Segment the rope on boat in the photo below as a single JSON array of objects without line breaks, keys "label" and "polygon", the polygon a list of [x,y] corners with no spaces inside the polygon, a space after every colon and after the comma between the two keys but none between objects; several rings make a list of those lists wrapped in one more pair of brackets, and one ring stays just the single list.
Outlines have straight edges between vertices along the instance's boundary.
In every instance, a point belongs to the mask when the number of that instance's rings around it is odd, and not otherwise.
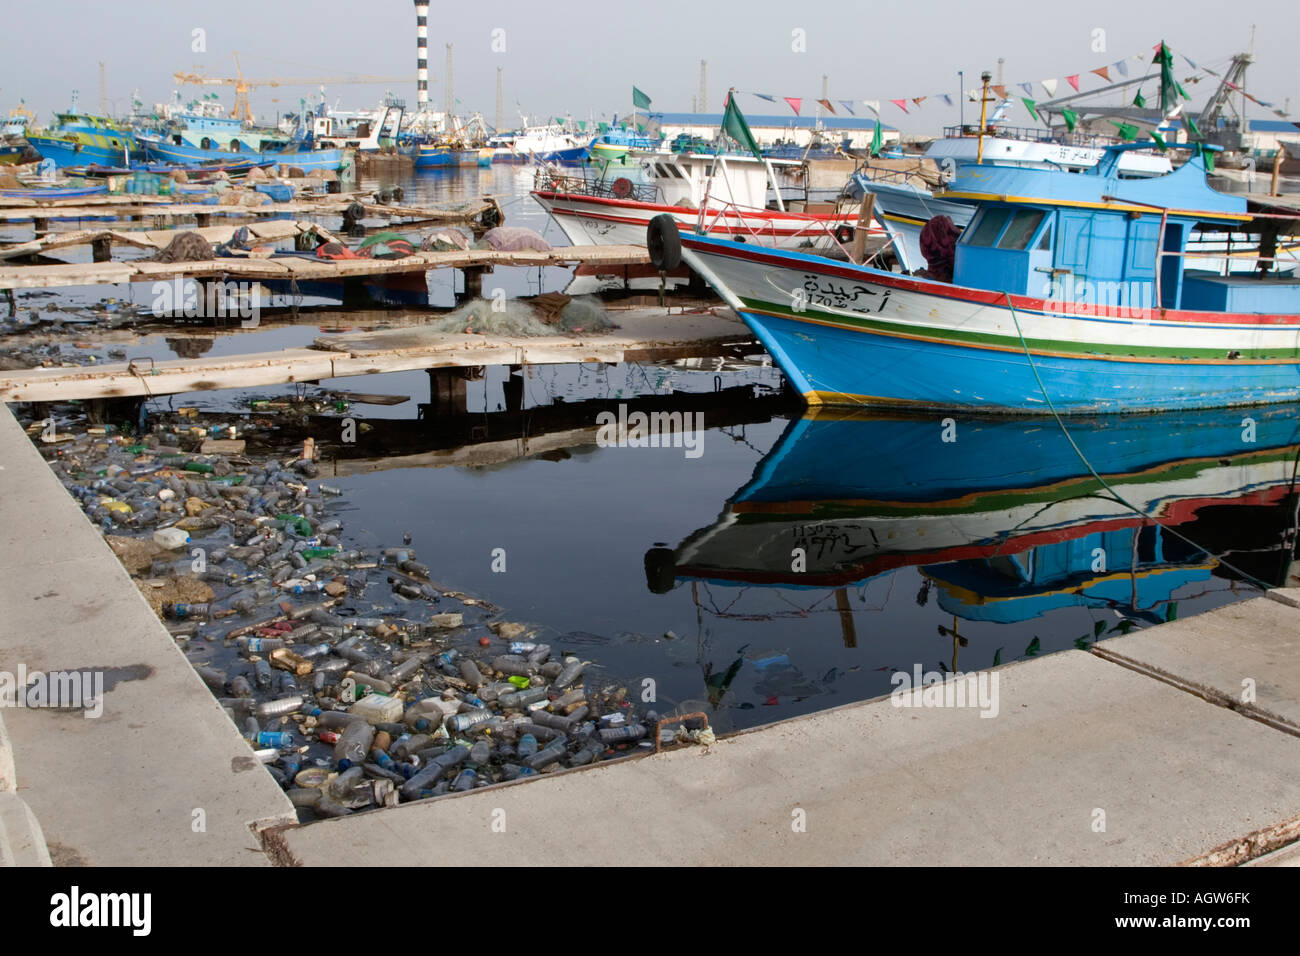
[{"label": "rope on boat", "polygon": [[[1009,293],[1003,293],[1016,327],[1019,338],[1028,363],[1048,407],[1065,437],[1081,461],[1091,474],[1112,497],[1116,502],[1192,546],[1198,550],[1205,551],[1203,547],[1173,527],[1148,514],[1121,496],[1095,469],[1073,438],[1050,398],[1030,352]],[[1273,586],[1233,565],[1221,557],[1215,556],[1218,562],[1250,583],[1265,591],[1271,590]]]}]

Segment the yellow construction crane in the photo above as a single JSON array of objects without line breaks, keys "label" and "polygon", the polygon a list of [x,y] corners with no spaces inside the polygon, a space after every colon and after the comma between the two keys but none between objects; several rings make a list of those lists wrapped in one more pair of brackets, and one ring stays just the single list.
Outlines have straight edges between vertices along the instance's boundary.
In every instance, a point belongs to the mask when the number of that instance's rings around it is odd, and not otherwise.
[{"label": "yellow construction crane", "polygon": [[341,76],[327,77],[248,79],[243,77],[238,58],[237,52],[234,56],[237,76],[230,78],[211,77],[200,73],[179,71],[174,74],[174,80],[178,85],[235,86],[235,102],[230,115],[250,124],[253,120],[248,95],[249,91],[258,87],[360,84],[401,83],[410,81],[410,76],[385,77],[381,76]]}]

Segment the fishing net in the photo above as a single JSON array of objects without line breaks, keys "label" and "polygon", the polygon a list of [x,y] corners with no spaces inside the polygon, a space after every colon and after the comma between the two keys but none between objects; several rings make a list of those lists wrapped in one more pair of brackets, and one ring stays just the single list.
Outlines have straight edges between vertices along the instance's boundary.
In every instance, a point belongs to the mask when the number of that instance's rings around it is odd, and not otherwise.
[{"label": "fishing net", "polygon": [[585,296],[560,303],[552,299],[541,302],[517,299],[501,300],[474,299],[434,323],[430,326],[438,332],[523,336],[548,336],[565,333],[579,333],[606,330],[613,326],[598,297]]},{"label": "fishing net", "polygon": [[166,263],[207,261],[215,257],[211,244],[199,233],[190,231],[177,234],[166,247],[151,256],[145,257],[140,260]]}]

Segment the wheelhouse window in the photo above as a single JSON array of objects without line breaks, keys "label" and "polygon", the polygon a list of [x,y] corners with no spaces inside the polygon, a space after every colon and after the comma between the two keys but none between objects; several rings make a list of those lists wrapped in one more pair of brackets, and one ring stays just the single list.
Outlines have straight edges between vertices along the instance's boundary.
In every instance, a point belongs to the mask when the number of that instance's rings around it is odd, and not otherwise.
[{"label": "wheelhouse window", "polygon": [[973,231],[967,244],[974,246],[992,246],[1006,223],[1011,214],[1010,210],[1003,208],[992,208],[983,210],[979,222]]},{"label": "wheelhouse window", "polygon": [[1029,244],[1039,227],[1044,217],[1044,212],[1040,210],[1017,210],[996,245],[1000,249],[1024,250],[1028,248]]}]

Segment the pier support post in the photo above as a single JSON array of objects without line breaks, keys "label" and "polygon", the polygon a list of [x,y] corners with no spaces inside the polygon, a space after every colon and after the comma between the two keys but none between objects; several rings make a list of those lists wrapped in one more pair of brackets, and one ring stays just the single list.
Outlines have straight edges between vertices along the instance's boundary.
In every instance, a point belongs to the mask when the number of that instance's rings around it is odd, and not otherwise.
[{"label": "pier support post", "polygon": [[428,408],[429,414],[442,417],[467,414],[467,378],[465,374],[467,370],[458,368],[436,368],[427,370],[430,383],[430,400]]},{"label": "pier support post", "polygon": [[40,239],[46,236],[48,232],[48,218],[34,216],[33,221],[34,239]]},{"label": "pier support post", "polygon": [[342,304],[346,307],[363,307],[371,304],[372,300],[363,277],[354,276],[344,278],[343,283]]},{"label": "pier support post", "polygon": [[463,268],[464,282],[464,292],[462,296],[466,299],[482,297],[482,289],[483,275],[491,268],[486,266],[471,266]]},{"label": "pier support post", "polygon": [[105,237],[92,240],[92,256],[93,262],[106,262],[111,260],[111,253],[112,239]]},{"label": "pier support post", "polygon": [[140,419],[140,411],[146,399],[143,395],[123,397],[89,399],[85,404],[87,421],[92,424],[130,425],[133,429]]},{"label": "pier support post", "polygon": [[197,228],[205,228],[211,225],[211,214],[207,213],[198,213],[195,217]]},{"label": "pier support post", "polygon": [[508,369],[508,374],[503,386],[506,411],[517,412],[523,408],[524,387],[523,366],[519,365],[511,365]]}]

